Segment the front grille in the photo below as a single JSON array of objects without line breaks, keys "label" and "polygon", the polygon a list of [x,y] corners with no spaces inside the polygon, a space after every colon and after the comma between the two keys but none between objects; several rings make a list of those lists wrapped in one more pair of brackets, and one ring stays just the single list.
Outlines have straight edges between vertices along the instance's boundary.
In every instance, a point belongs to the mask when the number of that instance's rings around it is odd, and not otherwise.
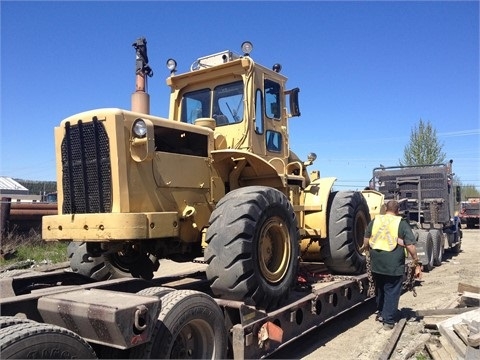
[{"label": "front grille", "polygon": [[64,214],[87,213],[104,213],[111,212],[112,204],[112,186],[110,153],[108,136],[104,126],[95,116],[92,122],[84,123],[81,119],[75,124],[67,122],[65,126],[65,136],[61,145],[63,189],[64,196],[62,210]]}]

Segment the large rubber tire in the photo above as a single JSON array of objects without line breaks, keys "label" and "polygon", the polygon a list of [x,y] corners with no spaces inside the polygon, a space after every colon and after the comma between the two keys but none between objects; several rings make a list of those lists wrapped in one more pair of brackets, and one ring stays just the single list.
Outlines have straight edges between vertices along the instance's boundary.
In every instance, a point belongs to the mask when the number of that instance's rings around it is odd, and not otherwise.
[{"label": "large rubber tire", "polygon": [[321,246],[321,256],[324,263],[332,272],[339,274],[360,274],[366,272],[366,260],[365,256],[361,254],[359,250],[363,243],[365,231],[370,221],[370,217],[368,205],[364,197],[360,192],[347,191],[345,192],[332,192],[329,199],[328,218],[328,238],[326,243]]},{"label": "large rubber tire", "polygon": [[455,234],[455,238],[456,244],[452,247],[451,248],[451,252],[456,255],[460,253],[461,249],[461,237],[457,234],[456,236]]},{"label": "large rubber tire", "polygon": [[26,323],[31,323],[36,324],[38,323],[32,320],[18,317],[14,316],[1,316],[0,319],[0,329],[6,328],[6,327],[14,325]]},{"label": "large rubber tire", "polygon": [[423,269],[424,271],[428,272],[432,270],[434,266],[434,256],[433,241],[432,236],[430,232],[422,230],[418,232],[418,242],[425,250],[425,255],[426,261],[422,261]]},{"label": "large rubber tire", "polygon": [[157,287],[149,287],[141,290],[136,293],[136,294],[141,295],[152,296],[156,296],[160,298],[175,290],[172,288],[159,286]]},{"label": "large rubber tire", "polygon": [[127,277],[137,277],[149,280],[153,278],[154,266],[148,258],[146,254],[137,253],[136,255],[130,256],[126,255],[122,256],[121,253],[115,253],[93,254],[87,250],[87,242],[71,242],[67,249],[70,260],[70,266],[73,271],[96,280],[103,280]]},{"label": "large rubber tire", "polygon": [[260,186],[252,186],[234,190],[222,197],[210,218],[210,224],[206,234],[207,247],[205,251],[205,259],[208,265],[206,271],[207,278],[211,281],[211,289],[216,296],[232,300],[246,301],[261,308],[269,309],[277,306],[287,297],[296,280],[299,251],[299,235],[295,214],[292,206],[286,196],[276,189]]},{"label": "large rubber tire", "polygon": [[433,265],[435,266],[439,266],[443,263],[442,262],[444,251],[444,247],[445,241],[442,230],[431,230],[429,231],[432,237],[433,247]]},{"label": "large rubber tire", "polygon": [[87,251],[87,242],[72,242],[67,247],[68,258],[70,259],[70,266],[73,272],[89,277],[96,280],[106,280],[112,277],[111,273],[105,265],[104,259],[102,255],[94,255]]},{"label": "large rubber tire", "polygon": [[227,330],[224,324],[223,314],[220,308],[212,298],[205,294],[194,290],[178,290],[162,295],[162,308],[151,339],[148,343],[133,348],[130,354],[131,358],[148,359],[226,359],[228,342]]},{"label": "large rubber tire", "polygon": [[81,337],[71,331],[54,325],[39,323],[33,324],[28,322],[9,326],[0,330],[0,350],[2,359],[26,359],[30,358],[41,359],[58,359],[69,358],[92,359],[98,358],[90,345]]}]

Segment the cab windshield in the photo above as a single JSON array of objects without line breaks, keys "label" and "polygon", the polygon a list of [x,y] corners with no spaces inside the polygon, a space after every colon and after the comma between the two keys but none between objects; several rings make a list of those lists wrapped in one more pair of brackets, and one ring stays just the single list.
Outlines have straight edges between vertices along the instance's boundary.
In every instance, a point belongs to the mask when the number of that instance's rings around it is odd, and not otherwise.
[{"label": "cab windshield", "polygon": [[220,126],[237,123],[243,121],[244,109],[244,88],[242,80],[241,81],[220,85],[212,89],[207,88],[185,93],[182,100],[181,121],[192,124],[199,118],[214,118],[218,126]]}]

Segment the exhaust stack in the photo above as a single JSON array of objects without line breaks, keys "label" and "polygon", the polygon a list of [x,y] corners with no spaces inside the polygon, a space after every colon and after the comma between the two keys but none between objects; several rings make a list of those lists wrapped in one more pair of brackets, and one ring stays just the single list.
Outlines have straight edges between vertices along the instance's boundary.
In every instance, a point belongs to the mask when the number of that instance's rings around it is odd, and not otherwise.
[{"label": "exhaust stack", "polygon": [[153,77],[153,72],[148,64],[147,47],[147,40],[143,37],[136,40],[132,45],[136,51],[136,72],[135,91],[132,95],[131,100],[131,111],[147,114],[150,114],[150,97],[147,91],[147,77]]}]

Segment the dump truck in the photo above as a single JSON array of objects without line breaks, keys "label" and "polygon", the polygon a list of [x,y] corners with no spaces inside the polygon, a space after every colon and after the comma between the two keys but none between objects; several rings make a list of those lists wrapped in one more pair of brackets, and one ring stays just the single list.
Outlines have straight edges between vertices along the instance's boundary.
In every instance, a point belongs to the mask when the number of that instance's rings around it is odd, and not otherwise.
[{"label": "dump truck", "polygon": [[[379,192],[339,191],[334,190],[335,177],[321,178],[319,170],[307,171],[317,157],[312,153],[302,160],[290,148],[288,120],[300,115],[298,88],[287,89],[281,65],[276,63],[270,69],[255,62],[250,55],[253,48],[250,42],[243,43],[241,54],[225,51],[197,58],[185,73],[177,74],[177,63],[173,58],[166,61],[170,73],[166,81],[171,91],[168,117],[151,116],[147,80],[154,73],[149,65],[145,37],[134,41],[136,90],[132,95],[132,109],[105,108],[87,111],[65,118],[55,130],[58,214],[43,217],[42,234],[45,241],[67,241],[71,268],[45,273],[19,274],[0,279],[1,290],[0,345],[3,358],[51,358],[56,356],[90,358],[258,358],[266,356],[310,330],[371,299],[365,256],[360,251],[365,230],[372,216],[380,211],[378,204],[383,195]],[[202,271],[176,276],[162,271],[161,261],[195,262],[204,267]]]},{"label": "dump truck", "polygon": [[440,266],[446,246],[455,253],[459,253],[461,246],[462,233],[459,219],[455,215],[455,209],[461,198],[460,186],[453,186],[453,175],[452,169],[453,159],[447,163],[422,165],[405,166],[377,167],[373,169],[373,175],[369,185],[370,188],[381,193],[384,197],[384,201],[397,200],[400,205],[400,214],[408,220],[417,238],[417,251],[419,259],[426,271],[432,270],[434,266]]}]

